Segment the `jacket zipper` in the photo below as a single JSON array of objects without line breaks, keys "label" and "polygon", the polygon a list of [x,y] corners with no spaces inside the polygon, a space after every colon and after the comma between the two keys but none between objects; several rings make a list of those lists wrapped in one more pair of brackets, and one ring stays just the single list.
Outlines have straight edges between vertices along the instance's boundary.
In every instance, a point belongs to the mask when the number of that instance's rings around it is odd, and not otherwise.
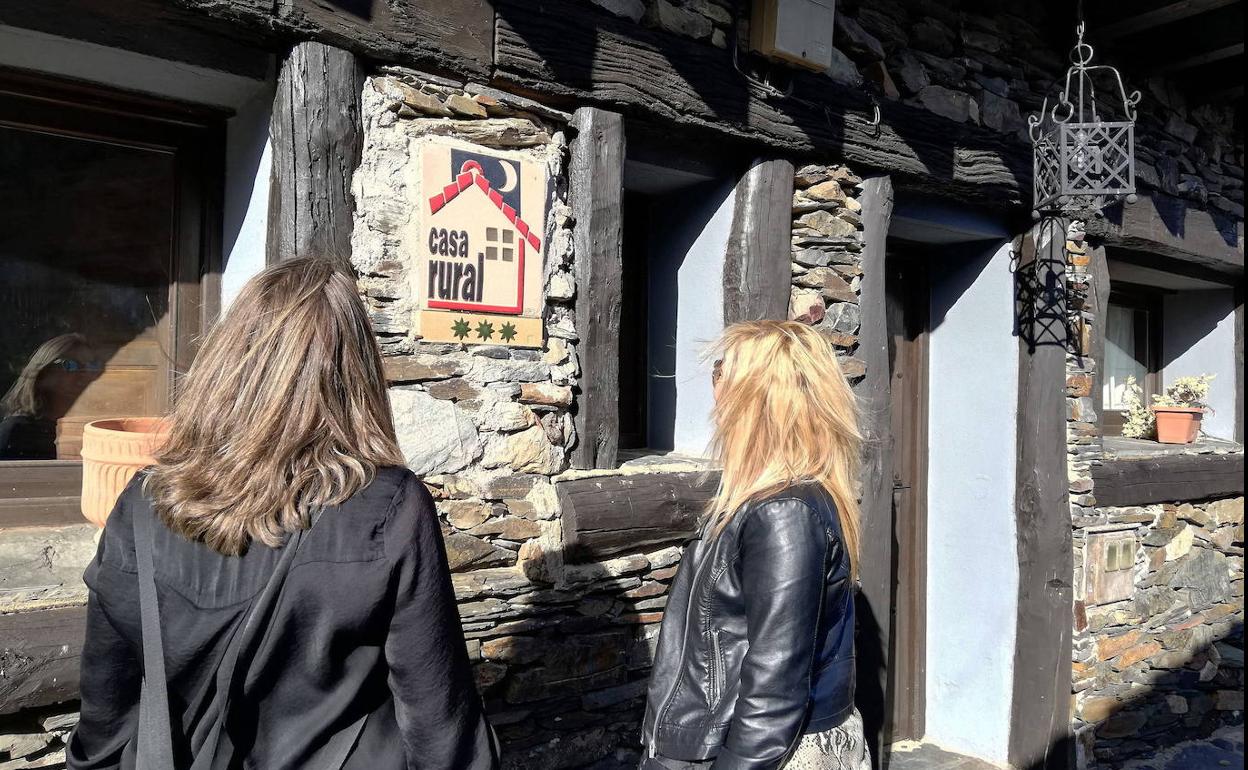
[{"label": "jacket zipper", "polygon": [[[711,559],[707,558],[708,554],[703,554],[702,562],[698,564],[690,584],[689,598],[687,602],[683,626],[682,643],[679,660],[684,661],[687,650],[689,635],[689,621],[692,609],[694,605],[693,598],[702,572],[706,565]],[[663,705],[657,713],[648,753],[651,758],[657,756],[657,738],[662,724],[674,698],[680,678],[678,674],[674,679],[663,701]]]},{"label": "jacket zipper", "polygon": [[712,660],[710,688],[713,696],[711,706],[712,710],[718,706],[722,693],[722,686],[721,679],[723,679],[724,667],[719,631],[714,630],[710,632]]}]

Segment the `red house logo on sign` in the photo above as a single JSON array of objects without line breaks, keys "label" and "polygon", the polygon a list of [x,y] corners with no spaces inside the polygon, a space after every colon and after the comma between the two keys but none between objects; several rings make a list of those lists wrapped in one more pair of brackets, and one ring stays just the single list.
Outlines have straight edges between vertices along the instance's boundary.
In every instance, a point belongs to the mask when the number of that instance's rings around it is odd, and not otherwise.
[{"label": "red house logo on sign", "polygon": [[417,301],[417,329],[421,338],[431,341],[532,346],[542,345],[541,297],[543,238],[547,200],[546,164],[522,152],[495,152],[443,139],[420,144],[418,213],[403,239],[417,258],[412,280]]},{"label": "red house logo on sign", "polygon": [[[427,154],[444,158],[427,158],[427,163],[445,164],[451,180],[428,198],[426,244],[428,257],[424,272],[424,306],[432,310],[455,310],[520,316],[525,310],[530,278],[540,278],[540,270],[530,271],[530,263],[540,264],[542,239],[533,225],[522,214],[528,190],[520,171],[529,162],[475,152],[441,147],[426,149]],[[537,211],[539,227],[542,211]]]}]

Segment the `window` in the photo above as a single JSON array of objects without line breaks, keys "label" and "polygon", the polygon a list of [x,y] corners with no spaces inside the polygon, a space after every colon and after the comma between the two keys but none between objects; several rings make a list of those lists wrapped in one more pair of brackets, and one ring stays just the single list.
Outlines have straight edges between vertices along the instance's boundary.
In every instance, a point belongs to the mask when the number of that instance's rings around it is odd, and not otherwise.
[{"label": "window", "polygon": [[1237,381],[1240,376],[1236,356],[1243,354],[1235,330],[1236,305],[1235,276],[1140,252],[1114,249],[1108,262],[1111,292],[1104,314],[1104,343],[1100,375],[1104,434],[1120,436],[1127,379],[1132,376],[1140,386],[1145,404],[1180,377],[1212,375],[1208,406],[1201,425],[1202,434],[1213,439],[1234,440],[1242,406],[1237,395]]},{"label": "window", "polygon": [[69,84],[0,72],[0,317],[0,520],[10,523],[49,514],[77,519],[82,426],[103,417],[158,415],[168,407],[176,372],[185,370],[193,355],[194,342],[215,311],[223,123],[221,114]]},{"label": "window", "polygon": [[622,293],[618,406],[621,458],[669,452],[687,456],[703,456],[710,442],[713,393],[708,362],[700,355],[723,329],[722,272],[732,215],[735,186],[728,180],[687,175],[677,179],[635,163],[626,171],[622,241]]},{"label": "window", "polygon": [[1160,366],[1161,294],[1142,287],[1115,287],[1108,304],[1105,323],[1105,347],[1102,386],[1104,423],[1107,434],[1120,434],[1126,407],[1125,400],[1129,383],[1132,379],[1142,390],[1145,403],[1151,403],[1151,396],[1160,391]]}]

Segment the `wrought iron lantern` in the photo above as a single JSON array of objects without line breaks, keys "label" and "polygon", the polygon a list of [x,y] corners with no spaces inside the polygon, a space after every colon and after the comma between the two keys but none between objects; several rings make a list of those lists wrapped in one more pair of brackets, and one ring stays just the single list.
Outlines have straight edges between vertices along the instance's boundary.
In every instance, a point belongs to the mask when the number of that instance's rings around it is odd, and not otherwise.
[{"label": "wrought iron lantern", "polygon": [[[1047,96],[1039,113],[1027,117],[1034,151],[1034,215],[1089,213],[1098,211],[1114,201],[1124,198],[1133,203],[1135,197],[1134,127],[1136,115],[1135,108],[1142,97],[1138,90],[1127,95],[1120,73],[1112,66],[1090,64],[1095,50],[1083,40],[1084,24],[1081,20],[1077,28],[1077,42],[1071,53],[1072,65],[1067,71],[1063,90],[1051,109]],[[1116,104],[1122,108],[1120,119],[1103,121],[1094,79],[1101,79],[1116,87]]]}]

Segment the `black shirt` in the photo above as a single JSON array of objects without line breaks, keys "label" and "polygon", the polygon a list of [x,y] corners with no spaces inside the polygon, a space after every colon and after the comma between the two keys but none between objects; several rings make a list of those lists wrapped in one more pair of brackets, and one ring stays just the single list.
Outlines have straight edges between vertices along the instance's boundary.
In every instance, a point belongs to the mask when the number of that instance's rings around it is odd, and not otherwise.
[{"label": "black shirt", "polygon": [[[358,742],[343,767],[376,770],[411,768],[484,770],[497,767],[496,749],[473,682],[433,502],[423,484],[407,469],[387,468],[366,488],[341,505],[326,509],[298,551],[263,642],[250,662],[240,662],[241,696],[232,698],[225,731],[237,757],[232,766],[270,770],[306,767],[311,751],[367,713]],[[270,576],[281,550],[253,544],[242,557],[223,556],[156,523],[154,557],[176,754],[185,761],[204,743],[217,668],[229,639]],[[104,530],[97,554],[84,576],[90,590],[81,679],[81,719],[67,751],[69,770],[133,767],[142,667],[141,629],[132,516],[151,514],[140,483],[132,483],[121,497]]]}]

